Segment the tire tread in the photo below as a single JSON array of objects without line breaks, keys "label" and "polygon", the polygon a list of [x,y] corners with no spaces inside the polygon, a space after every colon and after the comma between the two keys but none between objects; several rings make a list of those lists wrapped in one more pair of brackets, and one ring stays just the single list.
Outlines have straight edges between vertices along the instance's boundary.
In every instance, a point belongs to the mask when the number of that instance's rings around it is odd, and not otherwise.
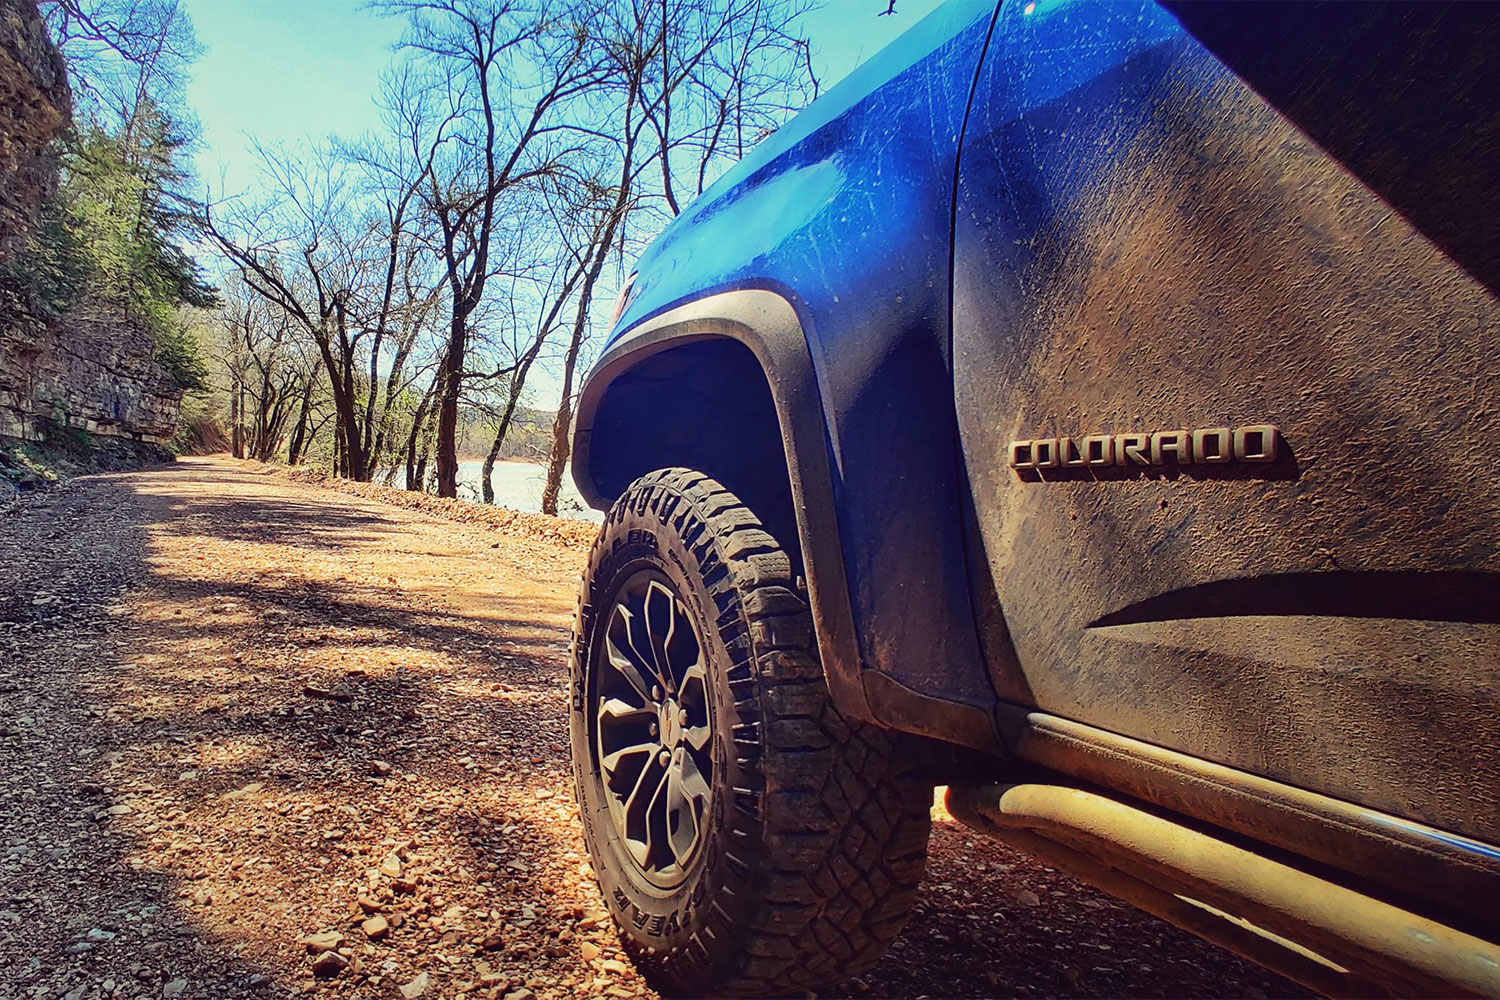
[{"label": "tire tread", "polygon": [[[845,719],[832,704],[817,655],[810,613],[790,558],[748,507],[713,478],[687,469],[665,469],[641,477],[623,495],[610,514],[645,511],[670,528],[695,556],[719,614],[718,626],[731,659],[729,683],[741,720],[732,743],[743,772],[758,773],[762,789],[749,790],[761,809],[761,843],[726,847],[735,870],[756,873],[747,892],[709,904],[719,919],[707,921],[692,943],[666,953],[632,942],[630,952],[651,978],[679,991],[749,996],[781,995],[821,987],[856,976],[880,959],[900,930],[924,873],[932,787],[901,735]],[[726,907],[741,911],[738,933],[726,932],[737,923]]]}]

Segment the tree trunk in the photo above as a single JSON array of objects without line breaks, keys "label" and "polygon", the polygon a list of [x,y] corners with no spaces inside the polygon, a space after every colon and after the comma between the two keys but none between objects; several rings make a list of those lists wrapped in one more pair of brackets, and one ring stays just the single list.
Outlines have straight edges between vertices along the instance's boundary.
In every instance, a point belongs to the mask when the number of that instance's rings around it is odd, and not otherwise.
[{"label": "tree trunk", "polygon": [[294,466],[299,464],[304,448],[310,444],[310,438],[305,438],[310,412],[312,394],[321,369],[321,364],[316,364],[308,376],[301,401],[298,419],[288,449],[288,464]]},{"label": "tree trunk", "polygon": [[357,405],[352,377],[352,360],[347,333],[347,316],[342,303],[335,298],[334,319],[345,363],[341,368],[334,356],[333,347],[326,324],[315,339],[324,363],[329,373],[335,408],[337,462],[335,468],[336,475],[364,482],[368,479],[366,465],[368,460],[360,434]]},{"label": "tree trunk", "polygon": [[[423,432],[420,455],[417,466],[417,480],[422,490],[428,490],[430,484],[435,486],[435,482],[429,484],[428,467],[436,435],[438,411],[435,407],[430,413]],[[436,472],[434,471],[431,479],[436,480]]]},{"label": "tree trunk", "polygon": [[530,367],[534,360],[544,338],[540,336],[535,342],[532,349],[523,356],[511,380],[506,407],[496,431],[495,437],[484,464],[481,478],[483,502],[490,505],[494,504],[494,493],[491,478],[493,467],[510,426]]},{"label": "tree trunk", "polygon": [[415,470],[415,477],[419,490],[424,490],[426,483],[427,468],[429,456],[429,446],[428,442],[424,441],[421,452],[417,460]]},{"label": "tree trunk", "polygon": [[231,452],[235,459],[244,459],[243,437],[240,417],[241,393],[239,381],[235,379],[232,384],[230,395]]},{"label": "tree trunk", "polygon": [[271,368],[270,363],[262,366],[260,382],[260,393],[257,400],[255,419],[254,454],[258,461],[265,462],[269,460],[269,452],[273,446],[271,440],[273,429],[270,422],[272,409]]},{"label": "tree trunk", "polygon": [[587,330],[592,293],[602,270],[620,220],[627,204],[628,188],[622,186],[602,237],[598,242],[597,256],[581,288],[571,337],[565,357],[563,382],[558,411],[554,423],[552,445],[542,500],[542,513],[556,516],[562,475],[570,458],[573,378],[584,334]]},{"label": "tree trunk", "polygon": [[411,429],[406,442],[406,490],[417,491],[423,488],[422,477],[417,467],[417,444],[423,433],[424,424],[427,422],[432,400],[437,386],[435,381],[424,395],[414,416]]},{"label": "tree trunk", "polygon": [[494,488],[491,479],[494,465],[503,440],[503,432],[498,432],[482,466],[481,483],[482,503],[493,506],[495,502]]},{"label": "tree trunk", "polygon": [[417,441],[420,434],[415,426],[412,433],[408,438],[407,447],[406,470],[406,491],[419,491],[421,487],[421,479],[418,467],[417,452]]},{"label": "tree trunk", "polygon": [[455,316],[452,323],[449,342],[440,373],[441,387],[437,436],[437,494],[442,497],[456,498],[458,464],[456,454],[456,438],[461,388],[461,378],[465,352],[465,320]]},{"label": "tree trunk", "polygon": [[358,434],[357,412],[352,394],[346,393],[336,376],[332,381],[334,386],[336,437],[339,460],[337,467],[339,475],[361,482],[365,477],[365,457],[356,437],[350,436]]},{"label": "tree trunk", "polygon": [[575,332],[565,359],[564,377],[561,397],[553,428],[553,436],[545,484],[541,502],[542,513],[556,516],[562,476],[570,457],[571,407],[572,381],[582,335]]},{"label": "tree trunk", "polygon": [[514,389],[510,395],[506,410],[502,417],[490,449],[483,464],[481,478],[482,502],[492,506],[495,502],[493,485],[491,479],[494,466],[510,425],[518,394]]},{"label": "tree trunk", "polygon": [[312,444],[323,424],[311,426],[306,439],[303,443],[303,448],[300,457],[305,463],[306,458],[311,452]]},{"label": "tree trunk", "polygon": [[570,457],[573,378],[587,320],[587,306],[593,283],[591,279],[584,286],[577,316],[564,361],[564,374],[558,410],[554,421],[552,442],[545,484],[541,501],[542,512],[556,517],[562,476]]}]

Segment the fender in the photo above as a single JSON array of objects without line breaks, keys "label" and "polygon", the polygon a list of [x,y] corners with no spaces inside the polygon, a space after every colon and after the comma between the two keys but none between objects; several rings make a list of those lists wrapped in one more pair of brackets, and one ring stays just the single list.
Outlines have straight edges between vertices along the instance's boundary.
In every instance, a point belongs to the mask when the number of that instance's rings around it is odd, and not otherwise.
[{"label": "fender", "polygon": [[942,700],[912,690],[862,662],[840,532],[833,453],[814,366],[803,324],[792,301],[777,292],[758,287],[724,291],[672,307],[636,324],[617,337],[592,370],[580,394],[573,446],[573,476],[581,494],[591,506],[605,509],[614,498],[603,493],[592,472],[590,451],[594,421],[614,379],[657,353],[686,344],[719,338],[732,339],[749,349],[765,374],[775,407],[791,490],[815,630],[830,693],[840,711],[851,718],[964,744],[993,753],[1003,753],[990,708]]},{"label": "fender", "polygon": [[611,382],[623,372],[662,350],[692,342],[727,337],[750,349],[766,376],[777,412],[792,492],[814,626],[831,695],[842,713],[867,721],[874,721],[861,683],[857,641],[836,522],[829,448],[809,349],[795,310],[783,296],[763,289],[742,289],[713,295],[668,310],[637,325],[618,337],[593,368],[580,394],[573,445],[573,475],[581,495],[592,506],[605,509],[613,498],[602,496],[590,470],[590,447],[594,418]]}]

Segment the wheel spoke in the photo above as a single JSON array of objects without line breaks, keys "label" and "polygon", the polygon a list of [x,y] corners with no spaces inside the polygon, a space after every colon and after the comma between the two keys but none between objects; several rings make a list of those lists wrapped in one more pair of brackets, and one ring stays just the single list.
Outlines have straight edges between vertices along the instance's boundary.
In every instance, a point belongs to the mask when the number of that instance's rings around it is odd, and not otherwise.
[{"label": "wheel spoke", "polygon": [[[651,686],[640,673],[634,661],[619,648],[612,636],[605,636],[607,660],[611,667],[623,677],[647,705],[654,703],[650,691]],[[625,608],[617,608],[616,613],[624,617],[626,623],[624,629],[627,642],[629,644],[630,632],[629,624],[630,614]]]},{"label": "wheel spoke", "polygon": [[672,770],[669,766],[661,769],[661,775],[657,782],[657,787],[647,808],[646,836],[647,844],[647,856],[652,859],[657,866],[661,867],[661,856],[657,849],[656,838],[659,829],[664,833],[668,833],[670,829],[668,825],[668,791]]},{"label": "wheel spoke", "polygon": [[611,698],[606,700],[601,704],[599,714],[601,720],[607,717],[614,721],[622,721],[630,719],[654,719],[657,711],[653,705],[640,706],[633,706],[621,699]]},{"label": "wheel spoke", "polygon": [[[624,823],[621,833],[635,860],[644,867],[648,865],[650,856],[650,802],[646,803],[644,808],[638,815],[636,806],[637,800],[647,783],[647,778],[655,768],[649,762],[643,767],[631,791],[623,803]],[[641,836],[636,838],[633,828],[639,828]]]},{"label": "wheel spoke", "polygon": [[711,740],[711,728],[705,721],[704,725],[684,727],[683,734],[685,740],[695,751],[703,752]]},{"label": "wheel spoke", "polygon": [[683,673],[680,697],[684,700],[689,700],[689,690],[697,691],[697,700],[702,703],[706,703],[706,683],[707,679],[706,670],[700,655]]},{"label": "wheel spoke", "polygon": [[690,796],[684,776],[684,769],[691,766],[696,774],[691,758],[683,753],[669,765],[667,776],[666,826],[668,842],[677,866],[685,866],[690,859],[699,835],[699,820],[700,804]]},{"label": "wheel spoke", "polygon": [[[646,722],[656,717],[656,711],[651,706],[641,707],[632,706],[620,698],[610,698],[601,703],[598,714],[598,720],[602,755],[601,764],[611,779],[623,759],[636,754],[653,751],[658,748],[658,741],[647,737]],[[624,739],[635,740],[622,748],[618,745]]]},{"label": "wheel spoke", "polygon": [[644,868],[648,863],[649,849],[645,843],[626,836],[624,841],[634,860]]},{"label": "wheel spoke", "polygon": [[711,732],[707,705],[706,670],[700,656],[684,673],[682,687],[679,693],[682,705],[694,723],[683,727],[684,738],[694,750],[703,751],[709,743]]},{"label": "wheel spoke", "polygon": [[623,803],[628,823],[632,819],[636,809],[636,801],[642,790],[648,774],[652,769],[649,765],[643,768],[631,791],[626,797]]},{"label": "wheel spoke", "polygon": [[653,742],[630,745],[611,752],[601,759],[601,764],[608,775],[613,777],[620,764],[625,758],[641,754],[650,754],[659,750],[659,744]]},{"label": "wheel spoke", "polygon": [[698,768],[696,760],[689,754],[683,753],[680,768],[681,779],[684,793],[687,797],[694,801],[700,811],[711,795],[711,787],[707,779]]},{"label": "wheel spoke", "polygon": [[[623,620],[625,639],[633,656],[631,663],[638,668],[638,676],[646,683],[647,689],[645,697],[654,702],[656,698],[651,698],[649,691],[651,683],[664,684],[660,671],[656,664],[650,641],[649,624],[641,620],[642,616],[638,616],[622,605],[617,607],[616,612]],[[646,629],[645,644],[646,652],[642,652],[642,645],[637,634],[638,627]]]},{"label": "wheel spoke", "polygon": [[670,591],[654,579],[648,586],[643,605],[643,614],[646,636],[656,674],[668,690],[674,687],[668,654],[676,624],[675,601]]},{"label": "wheel spoke", "polygon": [[[689,626],[674,630],[672,634],[668,636],[663,645],[667,663],[667,670],[677,685],[679,698],[689,682],[689,677],[694,667],[701,667],[701,655],[696,636],[691,627]],[[677,613],[675,617],[687,621],[687,613],[680,601],[674,603]]]}]

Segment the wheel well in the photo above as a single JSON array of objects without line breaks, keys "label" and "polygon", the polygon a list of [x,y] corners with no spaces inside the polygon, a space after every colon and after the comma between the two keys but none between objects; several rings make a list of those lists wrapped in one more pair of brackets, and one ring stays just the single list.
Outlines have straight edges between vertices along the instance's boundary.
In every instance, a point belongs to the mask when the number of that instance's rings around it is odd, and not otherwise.
[{"label": "wheel well", "polygon": [[751,349],[728,337],[713,337],[658,351],[612,379],[597,407],[592,422],[587,471],[599,495],[613,502],[634,479],[659,468],[686,467],[712,476],[742,499],[800,565],[800,546],[782,431],[766,375]]}]

